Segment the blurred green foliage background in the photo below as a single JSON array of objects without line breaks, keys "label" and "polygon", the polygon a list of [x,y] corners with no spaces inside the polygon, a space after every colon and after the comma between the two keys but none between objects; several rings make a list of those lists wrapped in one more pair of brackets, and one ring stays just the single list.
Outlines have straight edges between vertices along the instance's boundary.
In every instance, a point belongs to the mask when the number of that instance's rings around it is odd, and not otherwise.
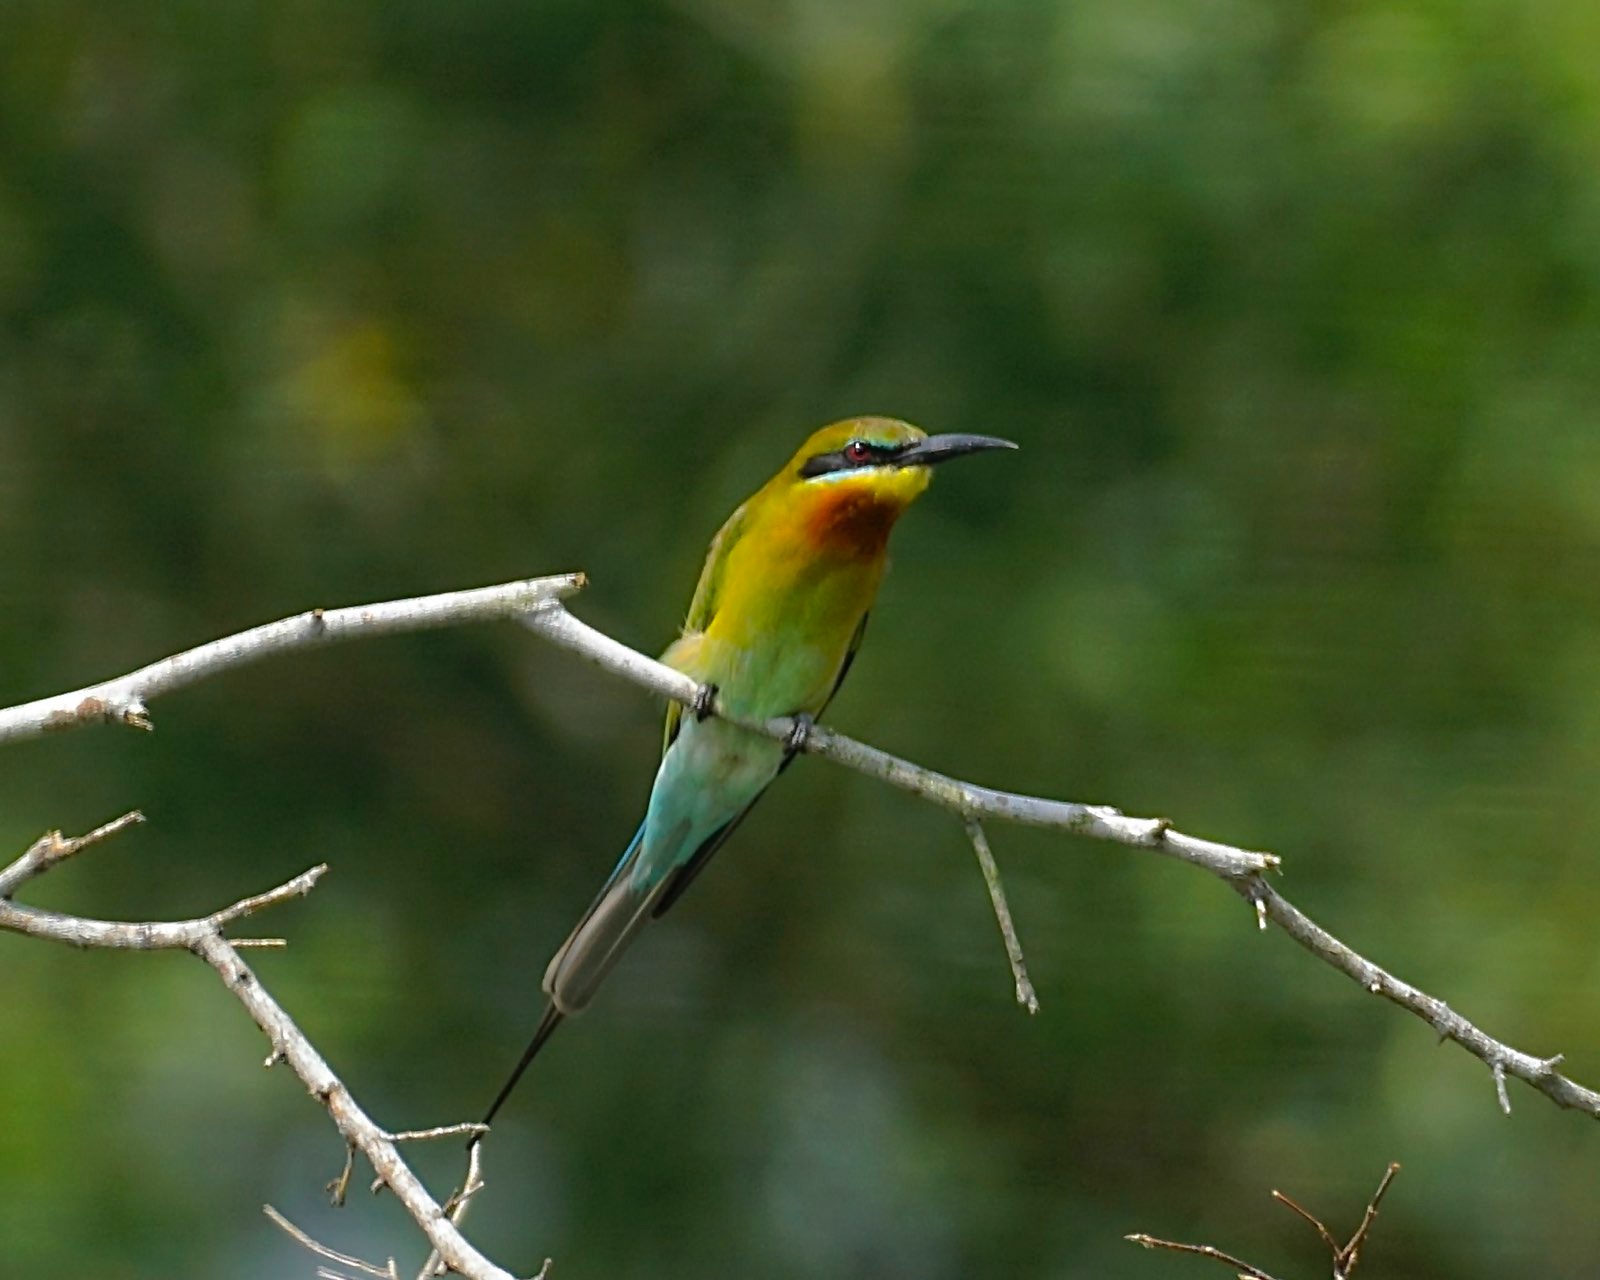
[{"label": "blurred green foliage background", "polygon": [[[145,7],[53,0],[0,7],[0,701],[51,694],[283,613],[583,568],[582,616],[650,651],[672,638],[711,532],[814,425],[859,411],[1017,438],[1026,452],[951,469],[906,522],[870,637],[832,723],[909,757],[992,784],[1111,804],[1286,857],[1285,892],[1344,938],[1530,1052],[1564,1051],[1577,1078],[1600,1083],[1600,360],[1600,10],[1584,0],[1298,5],[1277,0],[444,2],[181,0]],[[822,762],[790,772],[713,870],[540,1063],[497,1133],[471,1234],[521,1273],[553,1253],[561,1276],[1170,1276],[1204,1269],[1122,1243],[1129,1230],[1217,1242],[1280,1274],[1323,1274],[1315,1240],[1266,1196],[1274,1185],[1350,1224],[1387,1160],[1406,1165],[1367,1255],[1372,1276],[1592,1275],[1600,1252],[1595,1125],[1516,1086],[1505,1118],[1484,1067],[1251,922],[1233,894],[1179,864],[1036,832],[994,830],[1044,1011],[1020,1014],[970,851],[949,817]],[[292,942],[258,969],[379,1120],[396,1128],[475,1117],[532,1027],[541,969],[635,826],[659,746],[657,705],[508,625],[356,644],[242,671],[156,705],[157,734],[94,729],[7,749],[0,777],[0,850],[141,806],[151,824],[28,887],[30,903],[117,918],[198,914],[328,859],[325,886],[265,924]],[[269,1200],[334,1245],[375,1256],[422,1252],[391,1201],[322,1208],[339,1141],[211,974],[187,956],[88,954],[0,935],[0,1241],[9,1275],[285,1277],[314,1265],[256,1211]],[[416,1157],[441,1192],[460,1172],[453,1143]]]}]

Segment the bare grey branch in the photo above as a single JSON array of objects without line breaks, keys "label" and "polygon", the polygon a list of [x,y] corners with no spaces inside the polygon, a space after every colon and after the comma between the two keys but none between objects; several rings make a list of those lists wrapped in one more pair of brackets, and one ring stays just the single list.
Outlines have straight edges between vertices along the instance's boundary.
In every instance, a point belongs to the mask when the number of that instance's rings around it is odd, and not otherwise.
[{"label": "bare grey branch", "polygon": [[[966,820],[984,817],[1049,828],[1153,851],[1192,864],[1219,877],[1249,902],[1259,925],[1270,919],[1301,946],[1364,986],[1424,1019],[1442,1039],[1452,1039],[1494,1071],[1521,1079],[1559,1104],[1600,1118],[1600,1095],[1557,1071],[1560,1055],[1541,1058],[1518,1051],[1491,1036],[1435,998],[1399,980],[1335,938],[1276,892],[1262,874],[1280,869],[1277,856],[1200,839],[1175,830],[1167,819],[1130,818],[1115,809],[998,791],[942,775],[817,725],[807,735],[802,749],[894,785],[957,813]],[[608,670],[662,695],[691,706],[703,691],[692,679],[635,651],[578,620],[557,602],[524,616],[529,628]],[[725,715],[732,723],[783,741],[794,731],[787,717],[759,724]]]},{"label": "bare grey branch", "polygon": [[[1270,920],[1305,948],[1364,987],[1410,1011],[1490,1067],[1502,1105],[1509,1109],[1504,1077],[1519,1078],[1559,1104],[1600,1118],[1600,1095],[1559,1072],[1560,1054],[1536,1058],[1495,1039],[1435,998],[1399,980],[1335,938],[1276,892],[1264,876],[1281,868],[1277,856],[1189,836],[1163,818],[1133,818],[1111,808],[1002,791],[951,778],[821,727],[811,727],[800,742],[793,719],[782,718],[756,723],[728,714],[712,699],[709,710],[748,730],[783,741],[921,797],[958,815],[967,827],[995,902],[1022,1004],[1036,1008],[994,869],[981,818],[1054,829],[1149,851],[1197,866],[1223,880],[1249,902],[1260,925]],[[553,642],[646,689],[694,707],[709,692],[691,679],[578,621],[560,602],[584,584],[579,573],[424,597],[299,615],[202,645],[115,679],[0,711],[0,744],[89,723],[110,722],[149,728],[148,701],[267,655],[353,638],[513,617]],[[80,849],[140,820],[135,812],[73,841],[50,832],[0,872],[0,928],[86,947],[133,949],[188,948],[212,965],[270,1038],[269,1064],[286,1060],[416,1220],[436,1249],[423,1274],[449,1268],[471,1277],[510,1278],[472,1248],[459,1233],[458,1222],[482,1182],[475,1167],[446,1212],[434,1202],[397,1153],[393,1137],[373,1124],[239,957],[238,947],[278,940],[228,941],[221,930],[257,911],[309,891],[327,867],[315,867],[283,885],[194,920],[134,923],[86,919],[28,908],[9,899],[18,887]],[[1172,1247],[1144,1236],[1147,1247]]]},{"label": "bare grey branch", "polygon": [[364,1155],[422,1230],[447,1266],[471,1280],[513,1280],[512,1275],[489,1260],[471,1245],[407,1165],[386,1132],[369,1117],[286,1012],[262,986],[234,948],[215,930],[199,939],[191,948],[213,968],[268,1038],[271,1045],[329,1114],[345,1141]]},{"label": "bare grey branch", "polygon": [[416,631],[512,617],[579,590],[585,583],[582,574],[567,574],[417,598],[330,610],[317,609],[222,638],[158,661],[125,675],[80,689],[0,710],[0,743],[21,740],[89,723],[118,723],[146,729],[151,727],[146,705],[150,700],[222,672],[286,651],[324,646],[351,638]]}]

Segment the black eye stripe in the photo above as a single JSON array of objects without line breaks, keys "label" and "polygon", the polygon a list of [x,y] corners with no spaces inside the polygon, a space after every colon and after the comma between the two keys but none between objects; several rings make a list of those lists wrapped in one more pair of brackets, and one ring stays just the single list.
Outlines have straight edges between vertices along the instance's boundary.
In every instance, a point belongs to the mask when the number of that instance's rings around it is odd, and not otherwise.
[{"label": "black eye stripe", "polygon": [[[859,469],[891,461],[908,446],[903,444],[878,444],[868,441],[852,440],[840,449],[832,452],[814,455],[803,463],[799,471],[801,478],[809,478],[839,471]],[[866,446],[868,457],[864,459],[853,459],[848,455],[851,447],[858,444]]]}]

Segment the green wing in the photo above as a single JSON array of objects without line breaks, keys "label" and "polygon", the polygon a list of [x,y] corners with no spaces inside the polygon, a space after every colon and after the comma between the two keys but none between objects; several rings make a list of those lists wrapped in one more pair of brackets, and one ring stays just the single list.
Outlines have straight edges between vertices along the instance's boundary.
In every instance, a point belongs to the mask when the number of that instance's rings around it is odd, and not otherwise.
[{"label": "green wing", "polygon": [[[717,611],[726,561],[726,550],[732,547],[742,533],[746,518],[746,506],[742,505],[732,513],[713,539],[683,625],[684,636],[705,632]],[[668,707],[665,720],[663,754],[675,739],[679,730],[683,706],[674,700]]]},{"label": "green wing", "polygon": [[[702,870],[712,856],[735,830],[765,792],[765,787],[743,809],[705,840],[690,858],[672,874],[651,911],[652,918],[658,918],[672,906]],[[819,719],[838,691],[850,669],[861,644],[869,614],[864,614],[853,635],[833,686],[816,715]],[[792,762],[795,753],[787,751],[773,779],[780,775]],[[670,721],[668,744],[676,730],[676,721]]]},{"label": "green wing", "polygon": [[819,720],[843,683],[852,666],[861,645],[870,615],[870,611],[863,614],[849,642],[846,653],[831,689],[816,714]]}]

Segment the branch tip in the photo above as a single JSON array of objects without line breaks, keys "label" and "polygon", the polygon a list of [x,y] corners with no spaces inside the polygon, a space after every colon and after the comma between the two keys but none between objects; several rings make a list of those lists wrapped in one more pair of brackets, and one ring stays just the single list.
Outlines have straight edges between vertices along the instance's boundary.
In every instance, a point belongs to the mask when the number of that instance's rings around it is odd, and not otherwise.
[{"label": "branch tip", "polygon": [[1147,1249],[1160,1249],[1208,1258],[1219,1262],[1235,1270],[1239,1280],[1275,1280],[1272,1276],[1251,1264],[1209,1245],[1196,1245],[1170,1241],[1141,1233],[1124,1235],[1124,1239]]}]

